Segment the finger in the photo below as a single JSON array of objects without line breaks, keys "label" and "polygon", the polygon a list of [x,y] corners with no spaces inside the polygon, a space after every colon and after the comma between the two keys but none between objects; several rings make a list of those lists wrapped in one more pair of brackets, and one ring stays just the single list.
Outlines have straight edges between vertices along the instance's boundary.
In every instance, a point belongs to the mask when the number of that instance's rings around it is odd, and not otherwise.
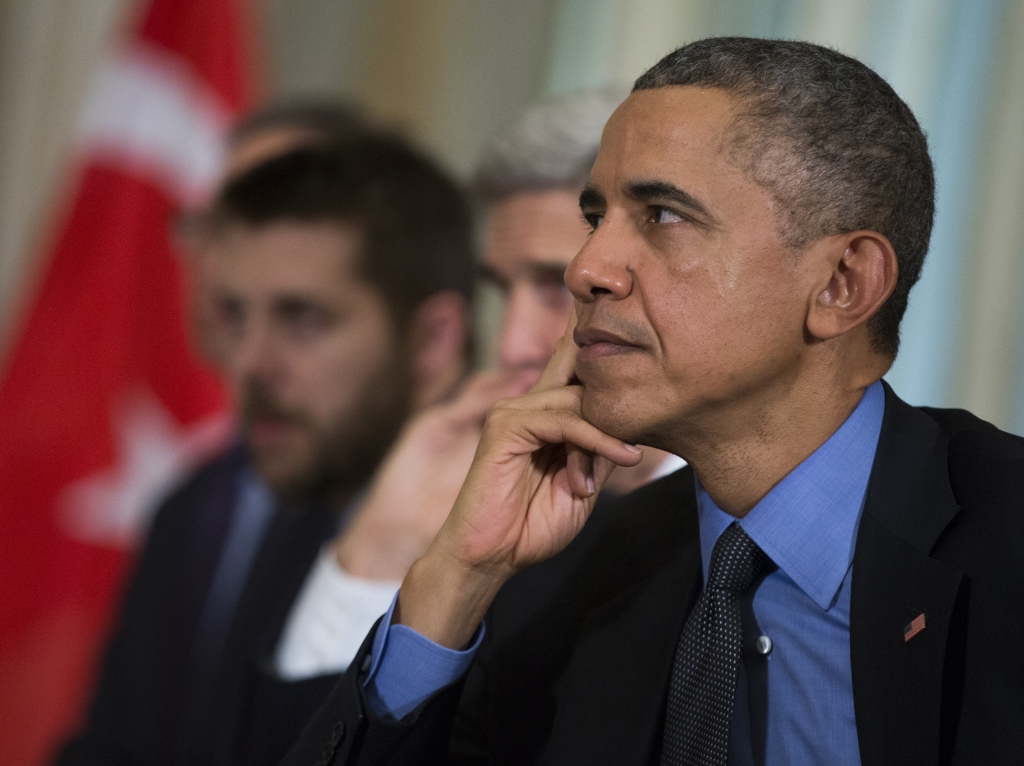
[{"label": "finger", "polygon": [[567,457],[567,473],[571,491],[579,497],[588,498],[595,494],[597,489],[593,472],[593,454],[567,443],[566,447]]},{"label": "finger", "polygon": [[501,400],[495,404],[495,409],[511,409],[529,411],[554,410],[568,410],[579,415],[582,401],[582,387],[578,385],[568,385],[542,391],[532,391],[526,394]]},{"label": "finger", "polygon": [[592,462],[592,473],[595,482],[596,488],[600,491],[616,467],[614,463],[600,456],[595,456]]},{"label": "finger", "polygon": [[486,444],[486,451],[495,450],[513,455],[531,454],[547,444],[570,444],[605,458],[618,465],[629,466],[637,464],[642,457],[642,450],[604,433],[574,413],[565,410],[539,411],[498,410],[492,412],[488,419],[482,444]]},{"label": "finger", "polygon": [[567,385],[575,378],[576,357],[579,350],[573,338],[573,331],[577,323],[575,308],[574,308],[562,337],[558,341],[554,352],[540,377],[530,391],[542,391]]}]

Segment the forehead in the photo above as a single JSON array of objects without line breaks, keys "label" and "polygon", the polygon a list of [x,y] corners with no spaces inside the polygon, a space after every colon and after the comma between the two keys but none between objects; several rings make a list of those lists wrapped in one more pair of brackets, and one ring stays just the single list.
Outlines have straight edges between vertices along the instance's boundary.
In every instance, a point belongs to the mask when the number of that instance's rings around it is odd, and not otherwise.
[{"label": "forehead", "polygon": [[739,172],[728,160],[727,152],[731,125],[737,109],[737,101],[724,90],[691,86],[669,86],[632,93],[610,118],[603,135],[600,149],[591,179],[609,194],[611,185],[618,186],[641,179],[671,181],[695,194],[715,178],[739,176]]},{"label": "forehead", "polygon": [[587,227],[581,217],[578,204],[579,191],[571,188],[517,193],[498,201],[491,209],[488,223],[486,257],[491,266],[506,269],[533,262],[568,264],[582,246],[587,237]]},{"label": "forehead", "polygon": [[228,148],[224,159],[223,178],[229,180],[237,178],[262,163],[293,150],[309,144],[315,143],[323,138],[319,134],[306,128],[295,126],[280,126],[263,130],[244,138]]},{"label": "forehead", "polygon": [[214,249],[221,263],[220,274],[225,281],[236,287],[272,292],[315,289],[321,290],[341,287],[363,281],[359,275],[358,252],[361,240],[355,227],[331,222],[311,223],[296,221],[281,221],[256,227],[235,223],[226,228]]}]

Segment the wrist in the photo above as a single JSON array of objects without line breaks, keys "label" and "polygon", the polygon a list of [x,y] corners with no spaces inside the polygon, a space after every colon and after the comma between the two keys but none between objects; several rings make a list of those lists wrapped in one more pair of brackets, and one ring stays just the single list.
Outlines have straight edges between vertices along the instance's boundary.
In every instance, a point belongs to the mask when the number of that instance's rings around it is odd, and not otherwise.
[{"label": "wrist", "polygon": [[497,593],[512,572],[502,567],[476,567],[468,565],[433,548],[412,565],[400,589],[393,623],[406,625],[437,644],[456,650],[463,650],[469,643]]}]

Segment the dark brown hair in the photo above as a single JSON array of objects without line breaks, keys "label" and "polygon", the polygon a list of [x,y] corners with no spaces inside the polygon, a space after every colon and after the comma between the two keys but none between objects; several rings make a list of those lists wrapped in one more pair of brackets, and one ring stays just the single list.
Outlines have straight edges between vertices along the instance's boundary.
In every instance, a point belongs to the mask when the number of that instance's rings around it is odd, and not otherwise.
[{"label": "dark brown hair", "polygon": [[470,213],[462,191],[438,167],[396,138],[364,136],[333,145],[300,148],[255,167],[225,186],[215,203],[212,216],[215,231],[227,223],[237,222],[256,227],[279,221],[334,222],[354,226],[363,239],[359,271],[382,292],[395,318],[403,324],[422,301],[437,292],[454,291],[471,300],[473,280],[473,256]]}]

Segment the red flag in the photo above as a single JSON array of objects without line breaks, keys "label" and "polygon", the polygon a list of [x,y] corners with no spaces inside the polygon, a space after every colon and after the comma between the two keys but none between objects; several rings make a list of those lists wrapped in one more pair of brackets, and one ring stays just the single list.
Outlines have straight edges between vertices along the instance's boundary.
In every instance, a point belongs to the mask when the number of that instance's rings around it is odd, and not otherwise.
[{"label": "red flag", "polygon": [[178,208],[204,198],[218,175],[223,132],[251,100],[252,73],[242,0],[153,0],[134,32],[97,74],[79,127],[76,194],[61,223],[43,277],[23,317],[0,383],[0,763],[10,766],[33,766],[50,758],[55,745],[78,721],[131,552],[148,509],[199,456],[223,441],[227,425],[224,393],[212,372],[201,364],[189,347],[184,319],[182,267],[167,235]]}]

